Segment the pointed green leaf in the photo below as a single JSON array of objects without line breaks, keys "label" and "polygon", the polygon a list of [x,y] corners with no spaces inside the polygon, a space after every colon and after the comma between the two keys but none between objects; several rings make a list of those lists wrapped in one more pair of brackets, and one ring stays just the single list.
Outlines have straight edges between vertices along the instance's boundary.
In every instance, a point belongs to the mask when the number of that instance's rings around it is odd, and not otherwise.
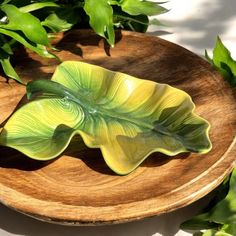
[{"label": "pointed green leaf", "polygon": [[109,43],[109,44],[113,46],[115,42],[115,37],[113,23],[113,10],[111,6],[109,5],[109,1],[107,0],[98,0],[100,1],[94,0],[85,0],[84,9],[86,13],[89,17],[90,18],[89,23],[90,25],[94,30],[97,34],[105,38],[106,38]]},{"label": "pointed green leaf", "polygon": [[46,47],[42,45],[33,45],[30,43],[23,37],[19,34],[13,31],[5,29],[2,29],[0,26],[0,33],[1,33],[10,37],[11,37],[17,41],[25,46],[25,47],[30,49],[35,52],[41,56],[49,58],[55,58],[55,55],[47,51]]},{"label": "pointed green leaf", "polygon": [[59,9],[56,11],[47,16],[45,20],[42,23],[43,25],[48,27],[49,28],[54,32],[61,32],[66,31],[70,29],[79,21],[80,17],[80,16],[73,7],[65,7],[65,8]]},{"label": "pointed green leaf", "polygon": [[3,0],[2,5],[6,4],[12,1],[13,0]]},{"label": "pointed green leaf", "polygon": [[9,55],[13,55],[13,52],[11,46],[11,42],[6,39],[4,35],[0,34],[0,46],[3,51]]},{"label": "pointed green leaf", "polygon": [[218,67],[221,67],[223,62],[224,63],[227,64],[232,63],[232,60],[231,55],[229,51],[223,44],[220,38],[218,36],[217,39],[214,50],[213,51],[213,60],[214,64]]},{"label": "pointed green leaf", "polygon": [[141,32],[146,32],[147,29],[149,24],[149,20],[147,16],[145,15],[141,15],[133,16],[119,10],[119,11],[114,12],[114,19],[115,25],[116,23],[119,28],[121,26],[122,28],[134,31]]},{"label": "pointed green leaf", "polygon": [[0,62],[3,70],[6,76],[15,80],[19,82],[20,83],[22,83],[22,81],[14,69],[10,62],[10,57],[13,53],[10,45],[6,39],[3,35],[0,35]]},{"label": "pointed green leaf", "polygon": [[147,16],[145,15],[136,15],[138,16],[133,16],[132,19],[134,20],[131,20],[127,21],[127,24],[130,30],[137,32],[141,32],[144,33],[146,32],[149,25],[149,20]]},{"label": "pointed green leaf", "polygon": [[156,19],[149,20],[148,16],[146,15],[131,15],[123,11],[122,10],[121,8],[117,7],[114,8],[114,14],[113,12],[114,18],[113,16],[114,24],[118,27],[119,27],[130,30],[140,32],[146,32],[147,29],[149,25],[156,25],[161,26],[159,25],[165,26],[161,22]]},{"label": "pointed green leaf", "polygon": [[34,11],[47,7],[59,7],[59,5],[53,2],[49,2],[51,1],[47,2],[39,2],[30,4],[19,8],[19,9],[21,12],[25,12],[25,13]]},{"label": "pointed green leaf", "polygon": [[196,225],[198,225],[198,229],[207,229],[211,228],[212,230],[207,231],[208,233],[212,232],[216,233],[211,235],[236,235],[236,179],[236,168],[232,173],[230,180],[230,184],[229,191],[226,197],[226,198],[223,199],[211,209],[207,212],[203,214],[201,214],[182,224],[182,228],[187,229],[196,229]]},{"label": "pointed green leaf", "polygon": [[209,63],[213,64],[213,61],[208,54],[207,50],[205,50],[205,57]]},{"label": "pointed green leaf", "polygon": [[38,18],[34,17],[33,15],[29,13],[22,12],[15,6],[10,4],[6,4],[2,6],[1,5],[1,10],[6,13],[9,22],[6,24],[0,24],[0,28],[2,28],[12,30],[18,30],[22,31],[27,38],[31,41],[37,44],[41,44],[44,45],[49,46],[49,42],[48,40],[47,33],[43,27],[42,26]]},{"label": "pointed green leaf", "polygon": [[182,152],[190,151],[204,153],[208,152],[212,147],[208,136],[209,124],[203,119],[193,113],[194,105],[190,97],[185,92],[167,85],[139,79],[122,73],[110,71],[100,67],[80,62],[63,62],[56,70],[51,81],[45,80],[40,80],[32,82],[27,85],[28,94],[30,98],[40,95],[37,100],[30,103],[21,108],[12,116],[4,127],[0,137],[0,144],[15,148],[33,158],[45,160],[58,156],[67,146],[71,137],[77,133],[81,135],[86,145],[92,148],[100,148],[105,160],[109,167],[119,174],[126,174],[134,170],[150,153],[159,152],[172,156]]},{"label": "pointed green leaf", "polygon": [[152,2],[143,0],[121,0],[121,2],[119,4],[124,12],[125,12],[131,15],[139,15],[141,14],[151,16],[161,14],[167,12],[167,9],[159,5],[157,5],[161,3]]},{"label": "pointed green leaf", "polygon": [[233,234],[229,234],[224,232],[225,231],[210,230],[208,230],[201,234],[203,236],[235,236]]},{"label": "pointed green leaf", "polygon": [[214,50],[213,51],[213,59],[210,59],[210,58],[205,50],[205,55],[208,61],[212,62],[213,64],[219,71],[222,75],[232,86],[236,86],[236,62],[231,56],[230,52],[224,45],[219,37],[217,37],[217,38]]},{"label": "pointed green leaf", "polygon": [[19,82],[20,83],[22,83],[22,81],[11,64],[10,61],[10,55],[5,52],[1,47],[0,50],[0,61],[2,68],[4,72],[8,77],[13,79]]},{"label": "pointed green leaf", "polygon": [[18,75],[13,67],[10,62],[10,57],[8,57],[3,59],[1,58],[0,57],[0,62],[2,66],[4,72],[8,77],[13,79],[19,82],[19,83],[23,83],[19,76]]}]

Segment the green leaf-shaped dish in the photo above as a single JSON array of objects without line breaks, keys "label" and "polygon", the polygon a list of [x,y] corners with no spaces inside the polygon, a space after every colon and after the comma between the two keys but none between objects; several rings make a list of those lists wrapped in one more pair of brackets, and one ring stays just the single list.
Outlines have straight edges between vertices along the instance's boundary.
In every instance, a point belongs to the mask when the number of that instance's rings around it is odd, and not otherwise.
[{"label": "green leaf-shaped dish", "polygon": [[195,106],[188,94],[180,90],[165,84],[161,84],[136,78],[122,73],[110,71],[100,67],[80,62],[67,61],[58,66],[51,80],[37,80],[27,85],[29,99],[40,93],[39,97],[21,108],[13,114],[4,127],[0,136],[0,144],[14,148],[34,159],[47,160],[58,156],[64,151],[75,134],[80,134],[87,146],[93,148],[100,148],[107,165],[118,174],[128,174],[133,170],[149,155],[154,152],[160,152],[172,156],[182,152],[190,152],[206,153],[212,148],[208,135],[210,125],[206,120],[193,113]]}]

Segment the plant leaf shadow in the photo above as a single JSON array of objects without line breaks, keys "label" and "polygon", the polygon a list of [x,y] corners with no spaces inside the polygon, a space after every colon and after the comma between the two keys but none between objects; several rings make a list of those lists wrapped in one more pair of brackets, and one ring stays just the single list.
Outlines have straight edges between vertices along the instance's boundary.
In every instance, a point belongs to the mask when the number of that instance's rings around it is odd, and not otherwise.
[{"label": "plant leaf shadow", "polygon": [[145,34],[149,35],[156,36],[160,37],[161,36],[173,34],[174,33],[169,31],[163,30],[157,30],[152,32],[148,32]]},{"label": "plant leaf shadow", "polygon": [[[75,55],[76,55],[83,58],[83,48],[87,46],[102,47],[103,47],[106,56],[110,56],[110,49],[111,47],[104,38],[96,34],[91,30],[87,29],[88,30],[82,29],[84,30],[74,30],[70,31],[63,36],[64,37],[57,42],[56,41],[55,47],[59,50],[68,51]],[[119,42],[122,38],[122,34],[120,30],[115,31],[115,43]]]},{"label": "plant leaf shadow", "polygon": [[15,50],[13,64],[15,67],[16,71],[23,80],[26,83],[32,80],[39,79],[47,79],[51,78],[52,74],[55,69],[55,67],[59,64],[59,60],[55,58],[43,58],[36,54],[36,53],[28,51],[24,48],[20,47]]}]

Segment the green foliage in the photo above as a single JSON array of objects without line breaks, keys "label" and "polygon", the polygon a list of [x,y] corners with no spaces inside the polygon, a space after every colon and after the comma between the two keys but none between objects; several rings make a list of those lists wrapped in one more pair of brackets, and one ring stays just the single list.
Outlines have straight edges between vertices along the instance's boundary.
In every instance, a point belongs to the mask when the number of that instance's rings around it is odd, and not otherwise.
[{"label": "green foliage", "polygon": [[36,44],[39,44],[49,46],[49,43],[46,30],[43,28],[38,18],[35,17],[29,13],[27,13],[23,12],[13,5],[7,4],[6,4],[1,7],[1,9],[5,14],[6,12],[7,20],[7,24],[1,24],[0,28],[15,31],[20,31],[24,34],[27,39]]},{"label": "green foliage", "polygon": [[[193,235],[196,236],[236,236],[236,168],[234,170],[217,189],[215,193],[215,196],[208,205],[206,209],[203,210],[203,213],[183,223],[181,226],[182,229],[200,230]],[[230,84],[232,86],[236,86],[236,61],[232,59],[230,52],[224,45],[218,36],[216,42],[213,52],[213,58],[211,59],[205,50],[205,57],[222,75]]]},{"label": "green foliage", "polygon": [[98,0],[100,1],[94,0],[85,0],[84,10],[90,18],[89,22],[91,26],[95,31],[96,33],[105,38],[106,38],[110,45],[114,46],[115,38],[115,36],[113,24],[113,11],[112,7],[107,0]]},{"label": "green foliage", "polygon": [[143,1],[137,0],[123,0],[119,1],[118,5],[120,5],[123,11],[131,15],[141,15],[139,14],[146,15],[155,15],[165,13],[167,10],[156,3],[154,2]]},{"label": "green foliage", "polygon": [[19,82],[22,82],[12,66],[9,59],[13,56],[14,48],[20,44],[44,57],[52,58],[55,57],[48,49],[53,50],[49,42],[48,33],[54,33],[67,31],[75,27],[79,28],[90,27],[99,35],[105,38],[110,45],[114,47],[115,41],[115,36],[114,29],[119,28],[142,32],[146,32],[147,28],[149,24],[161,24],[157,21],[149,22],[148,16],[157,15],[166,12],[166,9],[160,6],[161,3],[157,3],[141,0],[52,0],[38,0],[33,2],[30,0],[0,0],[0,60],[4,73],[10,78],[14,79]]},{"label": "green foliage", "polygon": [[[195,235],[210,236],[236,236],[236,169],[232,172],[231,179],[229,176],[226,180],[221,186],[216,194],[216,196],[210,203],[211,208],[208,207],[203,214],[197,216],[183,223],[181,227],[184,229],[207,230],[204,232],[200,232]],[[218,199],[216,202],[217,197]]]},{"label": "green foliage", "polygon": [[216,68],[222,75],[230,84],[232,86],[236,86],[236,61],[231,57],[231,53],[230,52],[224,45],[219,37],[217,37],[217,38],[214,50],[213,51],[213,58],[211,59],[208,54],[206,50],[205,52],[205,56],[209,62],[215,66]]},{"label": "green foliage", "polygon": [[55,33],[60,32],[68,31],[69,30],[76,24],[80,21],[80,16],[77,11],[73,6],[65,6],[64,8],[60,8],[55,10],[55,11],[48,15],[42,23],[42,25],[48,27],[51,31]]}]

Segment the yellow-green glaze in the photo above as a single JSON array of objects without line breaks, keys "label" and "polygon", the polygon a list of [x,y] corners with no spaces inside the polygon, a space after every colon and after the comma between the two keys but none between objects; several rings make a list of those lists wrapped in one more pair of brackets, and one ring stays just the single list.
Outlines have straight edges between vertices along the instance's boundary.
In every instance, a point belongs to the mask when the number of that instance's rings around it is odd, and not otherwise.
[{"label": "yellow-green glaze", "polygon": [[192,152],[205,153],[212,149],[208,134],[210,126],[206,120],[193,113],[195,107],[189,94],[165,84],[160,84],[150,81],[139,79],[122,73],[110,71],[100,67],[80,62],[67,61],[58,66],[51,80],[59,83],[69,89],[73,95],[73,100],[68,96],[57,96],[40,98],[27,104],[15,112],[5,125],[0,136],[0,144],[14,148],[34,159],[45,160],[51,159],[62,153],[68,145],[72,137],[76,134],[81,135],[86,145],[91,148],[100,148],[107,165],[115,172],[119,174],[128,174],[133,170],[149,155],[154,152],[160,152],[172,156],[182,152]]}]

